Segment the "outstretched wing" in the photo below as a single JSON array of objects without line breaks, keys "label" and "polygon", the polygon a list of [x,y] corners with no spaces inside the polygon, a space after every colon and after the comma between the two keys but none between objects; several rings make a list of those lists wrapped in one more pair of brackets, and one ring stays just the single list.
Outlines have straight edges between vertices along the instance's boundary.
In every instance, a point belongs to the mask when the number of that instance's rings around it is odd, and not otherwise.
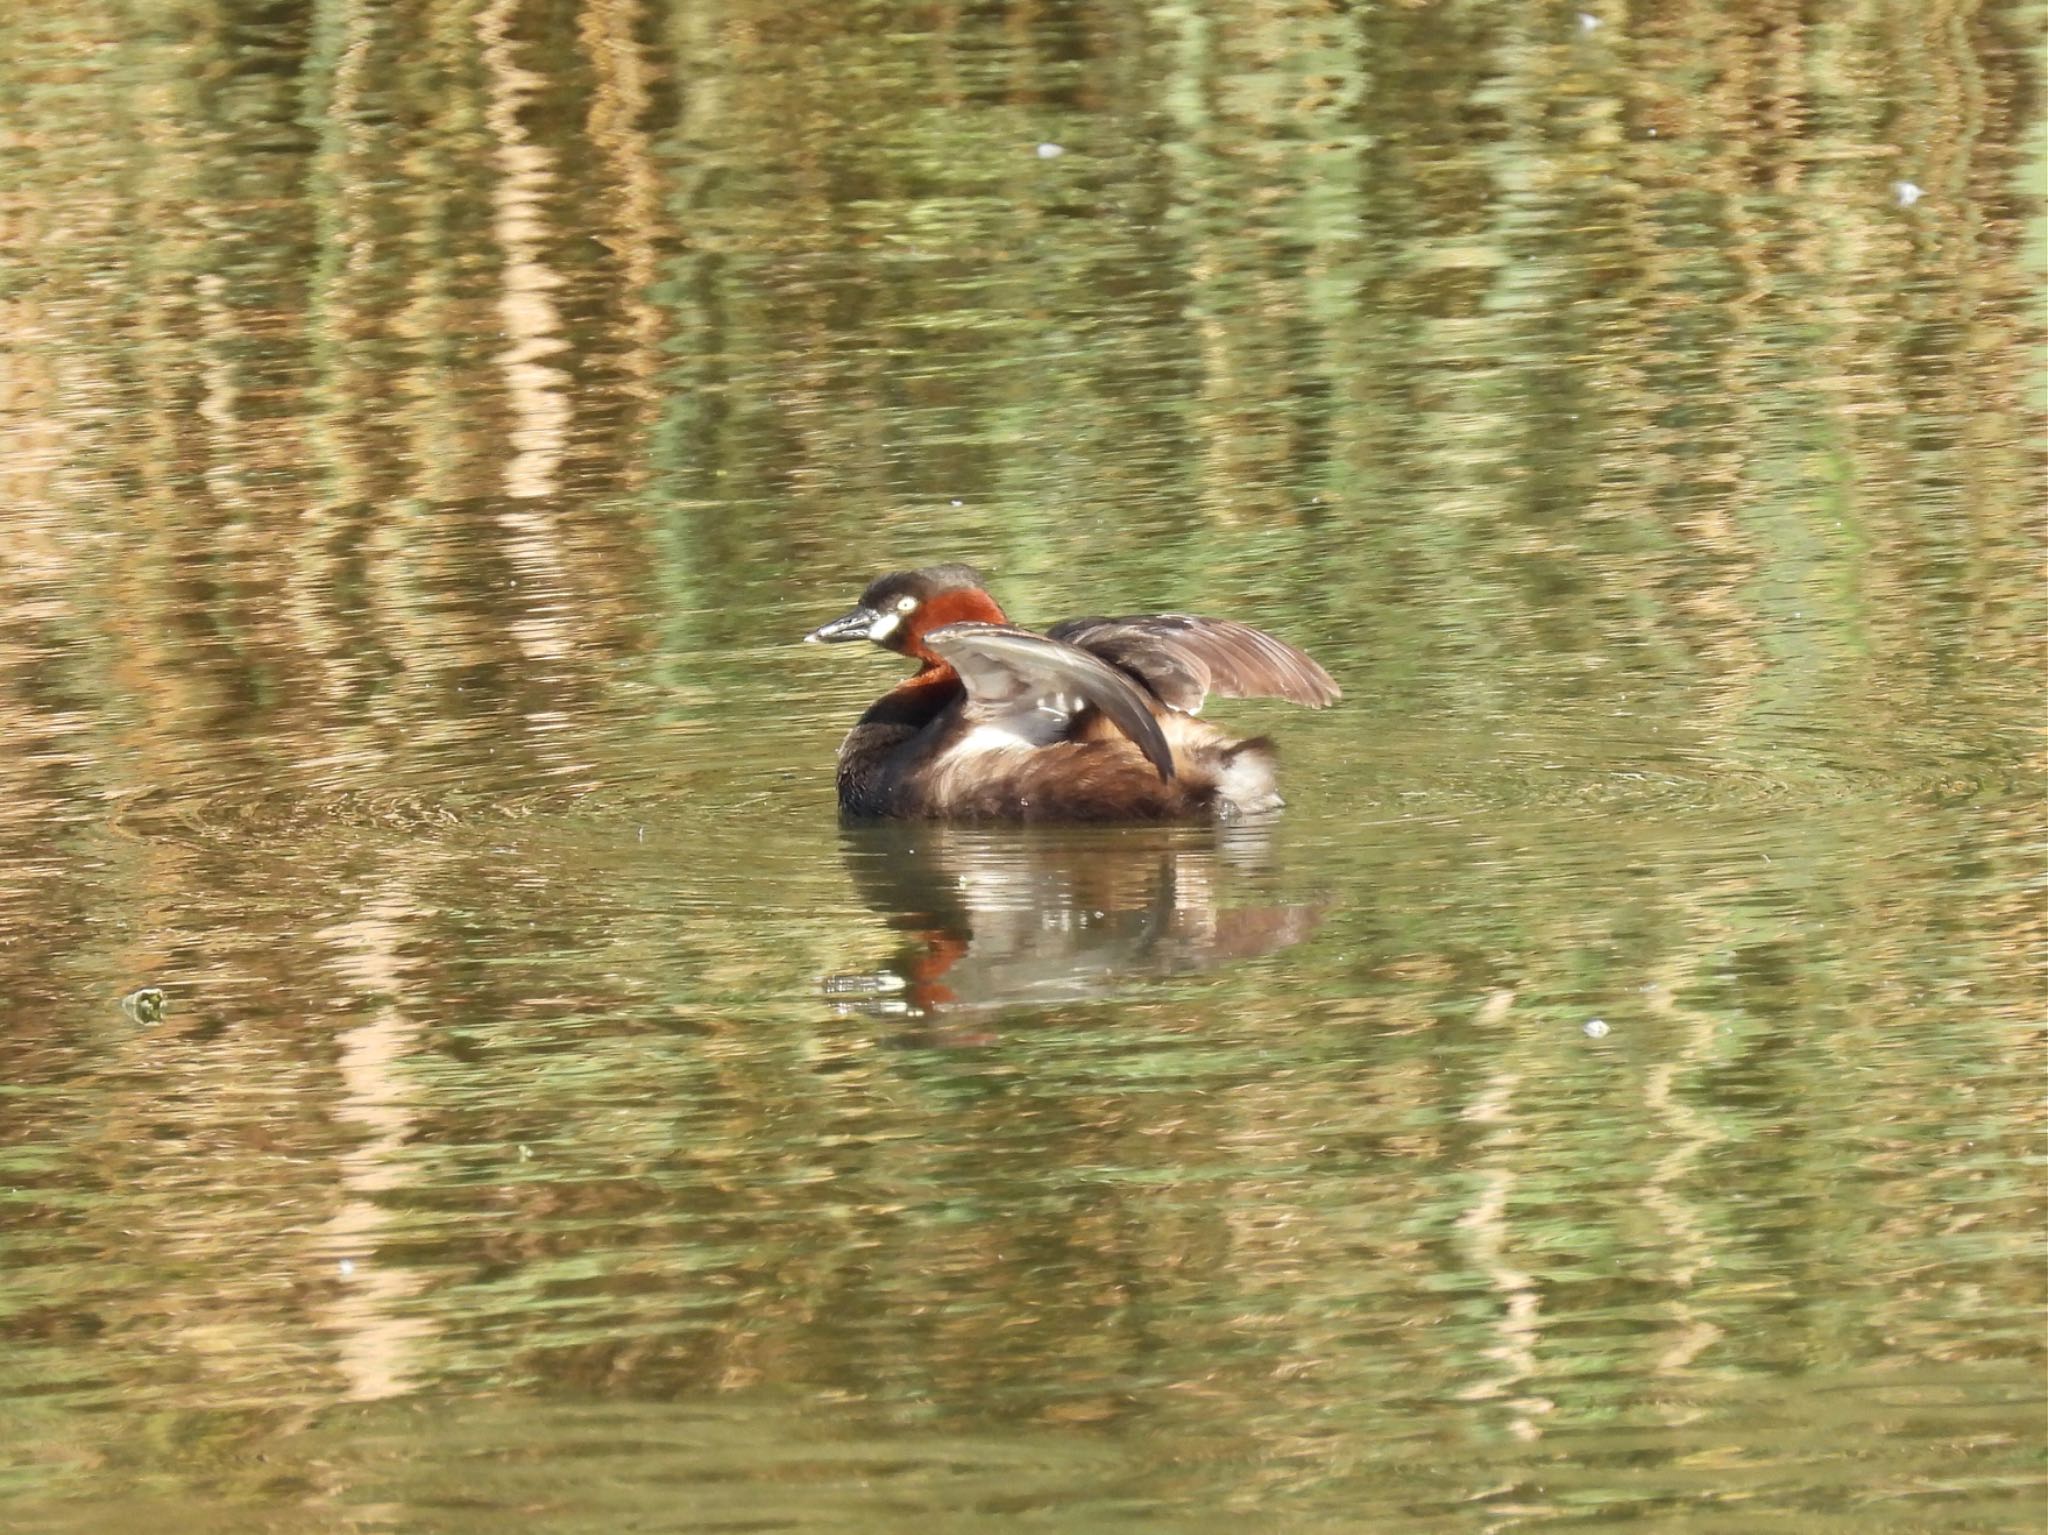
[{"label": "outstretched wing", "polygon": [[1232,697],[1272,697],[1312,707],[1325,707],[1341,696],[1341,690],[1327,672],[1304,652],[1258,629],[1235,621],[1174,614],[1075,618],[1050,628],[1048,636],[1086,651],[1141,678],[1166,704],[1188,713],[1198,713],[1209,691]]},{"label": "outstretched wing", "polygon": [[959,673],[968,695],[969,718],[1000,726],[1005,720],[1039,724],[1036,732],[1020,730],[1021,735],[1059,731],[1088,708],[1097,709],[1137,745],[1165,781],[1175,776],[1170,749],[1141,690],[1126,676],[1099,657],[1062,640],[1006,625],[959,623],[936,628],[923,635],[924,644]]}]

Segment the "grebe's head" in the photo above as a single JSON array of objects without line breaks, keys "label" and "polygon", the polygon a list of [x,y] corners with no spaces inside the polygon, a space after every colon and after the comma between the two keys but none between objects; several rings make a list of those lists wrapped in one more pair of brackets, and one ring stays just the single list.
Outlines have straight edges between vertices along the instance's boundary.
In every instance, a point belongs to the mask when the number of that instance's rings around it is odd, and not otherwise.
[{"label": "grebe's head", "polygon": [[921,642],[924,634],[944,625],[966,621],[1004,623],[1004,613],[985,589],[982,573],[967,564],[951,563],[883,574],[868,585],[855,608],[805,635],[808,643],[831,644],[866,639],[898,653],[937,663]]}]

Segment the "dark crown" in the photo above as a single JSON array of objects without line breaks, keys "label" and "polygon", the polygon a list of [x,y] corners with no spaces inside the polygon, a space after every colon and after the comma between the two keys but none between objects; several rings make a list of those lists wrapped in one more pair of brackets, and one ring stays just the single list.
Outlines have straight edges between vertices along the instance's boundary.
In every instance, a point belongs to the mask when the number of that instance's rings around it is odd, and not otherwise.
[{"label": "dark crown", "polygon": [[914,595],[921,603],[950,590],[985,590],[985,579],[978,570],[964,563],[947,563],[885,574],[871,582],[862,595],[861,606],[879,611],[891,606],[903,595]]}]

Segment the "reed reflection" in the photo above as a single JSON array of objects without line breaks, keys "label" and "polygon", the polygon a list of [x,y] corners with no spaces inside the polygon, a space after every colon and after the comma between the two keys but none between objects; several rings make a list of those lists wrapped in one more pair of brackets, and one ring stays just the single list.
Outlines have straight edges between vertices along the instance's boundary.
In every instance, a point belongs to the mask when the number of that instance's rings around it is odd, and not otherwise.
[{"label": "reed reflection", "polygon": [[926,1017],[1109,998],[1159,978],[1197,973],[1279,951],[1308,938],[1325,912],[1320,905],[1272,900],[1276,871],[1268,825],[985,828],[891,823],[843,830],[843,860],[862,898],[905,942],[883,970],[827,976],[823,988],[844,1012]]}]

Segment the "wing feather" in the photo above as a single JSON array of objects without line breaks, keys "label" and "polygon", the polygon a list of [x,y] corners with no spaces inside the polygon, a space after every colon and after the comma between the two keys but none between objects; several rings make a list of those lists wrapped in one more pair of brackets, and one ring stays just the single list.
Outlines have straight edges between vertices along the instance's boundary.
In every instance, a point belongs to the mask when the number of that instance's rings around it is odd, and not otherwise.
[{"label": "wing feather", "polygon": [[1319,709],[1338,700],[1342,691],[1327,672],[1304,652],[1259,629],[1235,621],[1176,614],[1076,618],[1051,627],[1047,635],[1088,652],[1141,678],[1165,703],[1188,713],[1198,712],[1210,691],[1229,697],[1273,697]]},{"label": "wing feather", "polygon": [[970,714],[982,720],[1035,711],[1071,717],[1090,707],[1096,708],[1132,741],[1168,782],[1175,776],[1170,748],[1140,688],[1101,657],[1056,638],[1005,625],[958,623],[935,628],[922,636],[926,646],[958,672],[966,689]]}]

